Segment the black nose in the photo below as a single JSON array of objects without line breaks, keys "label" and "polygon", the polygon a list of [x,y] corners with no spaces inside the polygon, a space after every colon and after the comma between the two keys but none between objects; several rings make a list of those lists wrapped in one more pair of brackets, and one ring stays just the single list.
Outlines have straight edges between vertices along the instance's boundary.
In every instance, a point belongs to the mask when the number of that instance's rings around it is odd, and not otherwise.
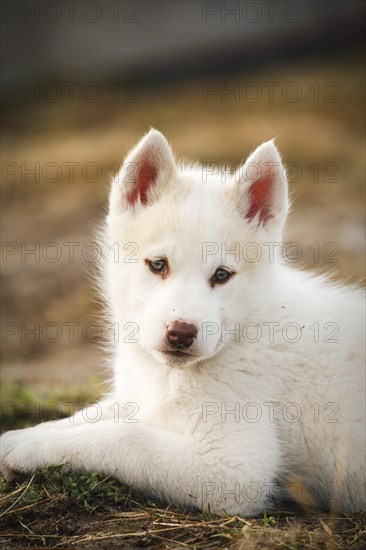
[{"label": "black nose", "polygon": [[188,349],[192,344],[197,335],[197,329],[195,325],[179,321],[174,321],[168,325],[166,332],[166,338],[171,348],[173,348],[176,350],[181,350]]}]

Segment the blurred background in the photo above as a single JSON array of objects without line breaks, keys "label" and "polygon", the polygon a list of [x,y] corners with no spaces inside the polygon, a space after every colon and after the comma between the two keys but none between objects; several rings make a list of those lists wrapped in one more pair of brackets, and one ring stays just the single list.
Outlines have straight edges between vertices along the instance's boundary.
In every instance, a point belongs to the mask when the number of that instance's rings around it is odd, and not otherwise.
[{"label": "blurred background", "polygon": [[98,317],[100,308],[90,275],[94,270],[99,248],[93,243],[95,230],[106,212],[108,185],[128,150],[152,125],[166,134],[178,156],[209,163],[229,163],[236,167],[258,144],[275,136],[288,168],[293,207],[286,233],[286,241],[299,243],[301,255],[295,265],[331,274],[331,278],[364,284],[364,50],[363,45],[365,10],[364,1],[166,1],[63,1],[41,2],[5,1],[1,3],[2,19],[2,142],[2,387],[6,413],[11,413],[9,403],[24,404],[30,411],[34,400],[88,402],[101,389],[93,384],[102,378],[104,360],[98,341],[102,339]]}]

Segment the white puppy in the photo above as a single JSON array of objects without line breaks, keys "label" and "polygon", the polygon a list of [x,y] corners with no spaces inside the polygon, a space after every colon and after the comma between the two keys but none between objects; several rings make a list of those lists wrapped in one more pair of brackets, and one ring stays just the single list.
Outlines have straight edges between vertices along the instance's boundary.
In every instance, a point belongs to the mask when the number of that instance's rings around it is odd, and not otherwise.
[{"label": "white puppy", "polygon": [[4,434],[1,439],[1,469],[7,477],[53,464],[68,463],[73,470],[99,471],[172,502],[250,516],[264,511],[285,487],[300,502],[310,500],[327,509],[355,512],[365,507],[365,449],[363,343],[363,298],[360,290],[343,287],[287,266],[281,253],[281,236],[288,210],[288,195],[285,171],[273,141],[262,144],[228,182],[207,167],[177,165],[167,141],[161,133],[152,129],[129,155],[111,188],[110,207],[103,236],[105,259],[102,272],[102,287],[118,337],[114,346],[114,386],[107,398],[70,418]]}]

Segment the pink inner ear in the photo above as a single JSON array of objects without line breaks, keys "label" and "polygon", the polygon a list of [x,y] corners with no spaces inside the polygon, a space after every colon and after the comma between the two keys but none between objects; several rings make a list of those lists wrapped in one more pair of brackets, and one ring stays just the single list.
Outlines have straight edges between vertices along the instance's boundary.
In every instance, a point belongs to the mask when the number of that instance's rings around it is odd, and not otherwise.
[{"label": "pink inner ear", "polygon": [[264,222],[272,217],[270,210],[271,205],[270,202],[270,190],[272,182],[270,175],[269,174],[257,181],[252,184],[249,191],[249,196],[250,204],[247,212],[245,217],[250,220],[254,218],[258,212],[259,214],[259,219]]},{"label": "pink inner ear", "polygon": [[138,179],[135,186],[133,190],[130,194],[128,198],[128,203],[133,206],[139,197],[142,204],[145,205],[147,204],[147,197],[148,191],[151,186],[155,181],[157,176],[157,169],[153,166],[146,162],[144,162],[140,167],[138,173]]}]

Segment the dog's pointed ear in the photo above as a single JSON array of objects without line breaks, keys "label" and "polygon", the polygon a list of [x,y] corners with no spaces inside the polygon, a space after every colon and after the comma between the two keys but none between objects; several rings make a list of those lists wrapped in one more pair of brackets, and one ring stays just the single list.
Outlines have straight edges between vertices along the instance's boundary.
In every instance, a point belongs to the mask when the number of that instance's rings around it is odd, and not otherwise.
[{"label": "dog's pointed ear", "polygon": [[235,185],[237,190],[240,210],[243,216],[256,227],[263,226],[270,232],[280,236],[285,222],[289,207],[288,194],[288,188],[285,168],[282,163],[280,155],[272,139],[262,144],[250,155],[245,163],[235,174]]},{"label": "dog's pointed ear", "polygon": [[159,197],[162,190],[176,172],[176,166],[172,151],[164,135],[155,129],[151,129],[128,155],[125,160],[117,176],[113,182],[110,195],[110,212],[119,213],[125,211],[134,211],[151,203]]}]

